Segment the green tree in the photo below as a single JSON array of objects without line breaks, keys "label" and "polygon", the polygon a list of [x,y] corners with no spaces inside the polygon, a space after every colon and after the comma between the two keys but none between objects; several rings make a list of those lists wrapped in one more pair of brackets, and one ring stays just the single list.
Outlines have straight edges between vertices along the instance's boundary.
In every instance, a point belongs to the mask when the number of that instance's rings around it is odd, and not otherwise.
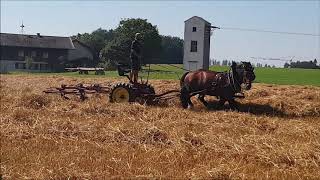
[{"label": "green tree", "polygon": [[93,51],[95,64],[98,64],[99,62],[99,57],[101,50],[105,47],[107,43],[113,40],[114,36],[114,32],[111,28],[111,30],[107,30],[100,28],[98,28],[98,29],[89,34],[90,33],[78,34],[72,38],[77,38],[77,39],[85,44],[91,48],[92,50]]},{"label": "green tree", "polygon": [[126,43],[123,43],[126,41],[120,38],[122,37],[118,37],[111,42],[107,44],[105,48],[103,49],[101,53],[102,55],[102,61],[107,67],[105,68],[115,68],[115,64],[120,62],[122,63],[129,64],[129,53],[130,47],[128,48]]},{"label": "green tree", "polygon": [[284,65],[284,68],[289,68],[290,66],[290,64],[286,62]]},{"label": "green tree", "polygon": [[109,64],[115,64],[116,62],[120,62],[124,63],[129,64],[129,60],[131,43],[133,40],[136,33],[141,33],[143,41],[142,42],[142,64],[152,63],[153,59],[159,58],[161,50],[161,38],[158,32],[157,27],[148,22],[146,19],[142,19],[138,18],[139,19],[127,19],[121,20],[119,25],[114,31],[115,35],[113,40],[107,43],[105,47],[102,51],[102,56],[104,61],[109,62]]},{"label": "green tree", "polygon": [[222,66],[227,66],[228,64],[228,60],[223,60],[222,62]]},{"label": "green tree", "polygon": [[161,63],[166,64],[182,64],[183,62],[183,40],[177,37],[167,36],[161,36],[162,40],[161,47],[162,48],[161,53],[160,60],[155,62],[161,64]]}]

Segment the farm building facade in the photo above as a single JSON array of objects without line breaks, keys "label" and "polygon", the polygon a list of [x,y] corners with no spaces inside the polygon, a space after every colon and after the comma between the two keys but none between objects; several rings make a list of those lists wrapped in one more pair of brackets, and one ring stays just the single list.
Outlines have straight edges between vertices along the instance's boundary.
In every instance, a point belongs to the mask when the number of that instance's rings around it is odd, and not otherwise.
[{"label": "farm building facade", "polygon": [[97,58],[92,49],[88,46],[82,42],[77,39],[73,39],[72,42],[75,48],[74,50],[70,50],[68,54],[66,66],[69,67],[93,67]]},{"label": "farm building facade", "polygon": [[43,36],[38,33],[37,35],[26,35],[18,34],[0,33],[0,38],[1,42],[0,51],[1,54],[0,59],[0,72],[5,72],[18,70],[21,71],[46,72],[58,72],[64,70],[65,64],[69,64],[70,59],[72,64],[85,63],[90,64],[93,60],[93,54],[88,47],[76,40],[72,41],[73,40],[69,37],[47,36]]}]

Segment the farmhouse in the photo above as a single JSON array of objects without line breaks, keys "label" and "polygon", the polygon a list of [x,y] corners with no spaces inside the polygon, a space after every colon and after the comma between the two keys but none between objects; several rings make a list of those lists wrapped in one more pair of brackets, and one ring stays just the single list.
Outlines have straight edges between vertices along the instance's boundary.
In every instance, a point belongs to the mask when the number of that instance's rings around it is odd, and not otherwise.
[{"label": "farmhouse", "polygon": [[94,66],[95,62],[94,62],[97,58],[90,47],[85,44],[77,39],[73,39],[72,42],[75,48],[74,50],[70,50],[68,54],[68,61],[66,65],[68,67],[80,67],[78,66],[86,67],[90,67]]},{"label": "farmhouse", "polygon": [[75,48],[70,37],[47,36],[43,36],[38,33],[35,35],[9,34],[10,33],[0,33],[0,37],[1,41],[0,46],[0,54],[1,52],[0,61],[0,72],[5,72],[17,70],[27,71],[42,72],[56,72],[63,71],[64,67],[64,63],[67,61],[68,55],[68,50],[74,50]]}]

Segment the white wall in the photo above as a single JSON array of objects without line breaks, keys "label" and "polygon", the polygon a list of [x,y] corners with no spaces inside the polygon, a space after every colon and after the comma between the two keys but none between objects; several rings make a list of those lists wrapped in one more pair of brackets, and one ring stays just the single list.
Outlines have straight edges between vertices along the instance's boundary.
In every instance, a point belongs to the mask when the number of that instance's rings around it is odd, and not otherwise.
[{"label": "white wall", "polygon": [[[210,47],[210,38],[211,24],[204,20],[204,19],[197,16],[193,16],[193,17],[185,21],[184,42],[184,69],[191,71],[197,70],[200,69],[209,69]],[[191,52],[191,41],[197,41],[197,52]],[[196,32],[193,32],[193,27],[197,28]]]},{"label": "white wall", "polygon": [[[205,23],[202,19],[195,17],[192,18],[185,21],[184,42],[184,68],[188,70],[194,70],[198,69],[203,68],[203,62],[204,50],[203,52],[204,46],[204,39]],[[191,48],[191,41],[197,41],[197,52],[190,52]],[[198,28],[196,32],[192,32],[193,28],[194,27]]]}]

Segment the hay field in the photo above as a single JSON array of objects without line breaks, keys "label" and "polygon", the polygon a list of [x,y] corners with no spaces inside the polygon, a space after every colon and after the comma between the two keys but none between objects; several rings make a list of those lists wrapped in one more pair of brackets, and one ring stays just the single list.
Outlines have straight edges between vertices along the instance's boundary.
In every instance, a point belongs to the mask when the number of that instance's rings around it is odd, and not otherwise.
[{"label": "hay field", "polygon": [[[58,95],[48,95],[41,93],[45,88],[62,84],[93,83],[111,84],[126,79],[86,78],[53,76],[3,75],[1,79],[0,95],[1,101],[1,173],[2,179],[69,179],[140,178],[144,179],[148,178],[179,179],[184,178],[241,179],[320,179],[320,88],[309,86],[297,86],[253,84],[253,89],[245,93],[247,98],[241,101],[241,112],[233,112],[226,110],[206,110],[196,99],[194,110],[185,110],[180,107],[178,99],[155,106],[145,106],[138,104],[109,104],[106,95],[94,95],[84,102],[80,102],[77,98],[65,100]],[[178,87],[178,82],[171,80],[151,80],[157,92],[161,92]]]}]

